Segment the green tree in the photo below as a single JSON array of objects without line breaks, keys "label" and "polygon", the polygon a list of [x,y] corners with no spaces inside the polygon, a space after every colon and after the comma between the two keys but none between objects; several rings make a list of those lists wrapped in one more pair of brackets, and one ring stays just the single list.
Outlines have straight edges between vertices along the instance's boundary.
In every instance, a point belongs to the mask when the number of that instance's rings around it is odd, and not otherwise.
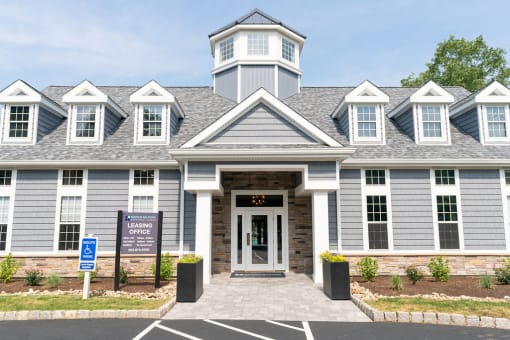
[{"label": "green tree", "polygon": [[462,86],[470,91],[475,91],[483,87],[489,82],[494,79],[506,85],[510,84],[510,69],[505,58],[506,51],[501,48],[493,48],[488,46],[481,35],[473,40],[460,39],[450,36],[449,39],[439,43],[431,62],[426,64],[427,69],[423,72],[416,76],[414,73],[405,78],[401,79],[401,85],[405,87],[417,87],[421,86],[430,80],[444,86]]}]

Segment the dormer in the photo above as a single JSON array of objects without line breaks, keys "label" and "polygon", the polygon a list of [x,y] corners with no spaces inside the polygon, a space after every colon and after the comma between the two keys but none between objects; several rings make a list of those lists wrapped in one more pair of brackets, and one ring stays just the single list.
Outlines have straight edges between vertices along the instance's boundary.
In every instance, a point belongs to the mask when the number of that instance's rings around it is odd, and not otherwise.
[{"label": "dormer", "polygon": [[389,102],[389,97],[369,81],[365,81],[345,96],[334,111],[331,116],[339,121],[342,129],[348,136],[350,144],[385,144],[384,105]]},{"label": "dormer", "polygon": [[432,81],[429,81],[389,113],[388,117],[394,120],[397,124],[403,130],[414,140],[416,144],[442,144],[449,145],[451,142],[448,105],[454,102],[454,97],[443,88]]},{"label": "dormer", "polygon": [[2,144],[34,144],[57,127],[67,115],[65,111],[60,106],[28,84],[21,80],[17,80],[0,92],[1,115],[0,116],[0,135]]},{"label": "dormer", "polygon": [[508,88],[497,81],[494,81],[484,88],[476,92],[450,107],[450,116],[453,122],[462,130],[472,136],[483,144],[510,144],[510,91]]},{"label": "dormer", "polygon": [[304,44],[305,36],[274,18],[259,10],[255,9],[237,20],[215,31],[209,36],[214,65],[212,73],[215,93],[235,101],[240,102],[255,91],[262,87],[277,98],[284,99],[299,92],[301,74],[300,63],[300,55]]},{"label": "dormer", "polygon": [[172,132],[176,129],[179,119],[184,118],[184,113],[178,101],[173,95],[155,81],[153,79],[130,96],[130,102],[134,104],[135,108],[134,140],[135,144],[169,144]]},{"label": "dormer", "polygon": [[115,102],[90,82],[85,80],[68,92],[63,97],[63,102],[69,105],[68,112],[67,144],[73,144],[98,145],[103,144],[104,139],[115,131],[120,123],[120,121],[128,116],[126,112]]}]

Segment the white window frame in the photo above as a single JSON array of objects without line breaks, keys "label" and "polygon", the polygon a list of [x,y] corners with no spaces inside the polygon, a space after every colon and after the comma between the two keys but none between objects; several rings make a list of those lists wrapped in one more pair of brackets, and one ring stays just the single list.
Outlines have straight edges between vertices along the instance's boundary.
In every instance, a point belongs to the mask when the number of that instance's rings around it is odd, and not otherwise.
[{"label": "white window frame", "polygon": [[128,211],[132,213],[133,207],[133,201],[135,196],[153,196],[153,211],[151,212],[157,213],[159,208],[159,169],[146,169],[149,170],[154,170],[154,184],[142,185],[134,185],[134,170],[142,170],[137,168],[138,169],[130,169],[129,180],[129,192]]},{"label": "white window frame", "polygon": [[267,56],[270,54],[269,37],[269,33],[260,31],[247,32],[247,48],[246,52],[248,56]]},{"label": "white window frame", "polygon": [[[218,46],[219,48],[219,59],[220,63],[226,62],[230,60],[234,59],[235,55],[235,43],[233,35],[219,42]],[[226,58],[224,58],[223,51],[224,50],[223,45],[229,43],[229,40],[232,47],[232,54],[230,57]]]},{"label": "white window frame", "polygon": [[[68,130],[67,143],[70,144],[82,145],[97,144],[102,144],[104,138],[103,134],[105,105],[96,103],[78,103],[74,104],[71,104],[69,108],[68,121]],[[94,137],[76,137],[77,125],[77,107],[82,105],[89,106],[96,106],[95,123]]]},{"label": "white window frame", "polygon": [[501,192],[504,212],[504,221],[505,229],[504,227],[505,233],[506,249],[510,252],[510,203],[508,198],[510,197],[510,184],[506,184],[505,174],[505,170],[510,170],[510,169],[500,169]]},{"label": "white window frame", "polygon": [[[80,239],[85,235],[86,217],[87,190],[88,184],[88,169],[78,169],[70,168],[68,169],[59,169],[58,174],[57,196],[55,217],[54,238],[53,251],[56,253],[64,253],[77,254],[80,250],[59,250],[60,223],[61,224],[60,218],[62,202],[62,197],[69,196],[81,196],[80,227]],[[83,176],[82,185],[63,185],[63,170],[83,170]]]},{"label": "white window frame", "polygon": [[[434,246],[435,251],[442,252],[456,252],[464,250],[464,234],[463,225],[462,206],[460,190],[460,183],[459,170],[454,168],[455,180],[455,184],[436,184],[435,177],[435,170],[452,170],[451,168],[447,169],[436,168],[434,169],[430,169],[431,197],[433,220]],[[459,240],[459,249],[440,249],[438,212],[437,205],[437,196],[456,196],[457,211]]]},{"label": "white window frame", "polygon": [[[426,142],[435,143],[449,143],[450,141],[449,135],[448,131],[449,127],[447,116],[447,109],[444,104],[425,103],[415,105],[417,121],[418,133],[420,143],[428,143]],[[441,137],[428,137],[424,135],[424,131],[423,110],[422,112],[423,106],[430,106],[439,107],[440,109]]]},{"label": "white window frame", "polygon": [[[170,119],[172,112],[170,104],[158,103],[140,103],[136,105],[135,112],[135,128],[134,135],[135,144],[168,144],[170,140],[170,128],[169,128],[171,119]],[[161,136],[143,136],[143,108],[146,106],[162,106]]]},{"label": "white window frame", "polygon": [[11,252],[13,223],[14,209],[15,198],[17,177],[17,170],[10,168],[1,168],[1,170],[11,170],[11,185],[0,185],[0,196],[5,197],[9,197],[8,216],[7,225],[6,246],[5,251],[0,251],[0,254],[7,254]]},{"label": "white window frame", "polygon": [[[508,104],[496,103],[493,104],[489,103],[485,103],[480,106],[481,111],[481,115],[483,130],[484,138],[485,142],[497,142],[495,143],[501,142],[505,143],[510,142],[510,126],[509,128],[510,120],[510,112]],[[492,106],[503,106],[505,111],[505,116],[506,137],[490,137],[489,134],[487,114],[487,106],[491,107]]]},{"label": "white window frame", "polygon": [[[4,113],[3,130],[3,142],[6,143],[34,144],[36,140],[36,136],[37,132],[35,126],[37,120],[39,109],[39,105],[37,104],[14,103],[5,105]],[[10,127],[10,113],[11,107],[15,106],[29,106],[29,117],[28,124],[27,137],[9,137]]]},{"label": "white window frame", "polygon": [[[392,213],[391,188],[390,181],[390,170],[387,168],[360,168],[361,174],[362,214],[363,232],[363,250],[366,252],[388,252],[393,251],[394,247],[392,220]],[[388,249],[369,249],[369,239],[367,210],[367,196],[374,196],[372,195],[381,196],[386,196],[387,216]],[[385,170],[385,184],[366,184],[366,177],[365,170]]]},{"label": "white window frame", "polygon": [[[281,57],[284,61],[295,64],[294,63],[296,62],[296,43],[291,40],[284,37],[282,37],[281,40]],[[284,53],[284,42],[286,42],[288,44],[293,46],[291,60],[285,58]]]},{"label": "white window frame", "polygon": [[[384,121],[382,109],[381,105],[376,103],[357,103],[350,105],[350,115],[352,123],[352,138],[353,144],[357,143],[366,144],[372,144],[370,143],[379,144],[385,144],[384,133]],[[358,134],[358,118],[357,107],[360,106],[375,106],[376,124],[376,136],[372,137],[360,137]]]}]

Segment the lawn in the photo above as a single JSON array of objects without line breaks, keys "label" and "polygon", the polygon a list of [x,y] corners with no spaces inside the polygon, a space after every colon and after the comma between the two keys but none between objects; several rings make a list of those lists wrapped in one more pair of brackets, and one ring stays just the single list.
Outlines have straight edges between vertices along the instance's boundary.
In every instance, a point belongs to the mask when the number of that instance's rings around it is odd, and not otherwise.
[{"label": "lawn", "polygon": [[455,313],[467,315],[473,315],[494,317],[501,318],[510,318],[510,302],[496,301],[479,301],[462,299],[460,300],[437,300],[418,297],[400,298],[382,298],[375,300],[367,300],[366,302],[373,307],[381,311],[424,312],[434,312]]}]

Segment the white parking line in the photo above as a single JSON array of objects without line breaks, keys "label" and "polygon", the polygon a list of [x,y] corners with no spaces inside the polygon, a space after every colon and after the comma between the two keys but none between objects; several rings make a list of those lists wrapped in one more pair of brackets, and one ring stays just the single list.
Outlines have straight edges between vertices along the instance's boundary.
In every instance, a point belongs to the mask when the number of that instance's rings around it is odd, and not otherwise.
[{"label": "white parking line", "polygon": [[314,340],[314,337],[312,333],[308,322],[307,321],[303,321],[302,324],[303,324],[303,328],[305,332],[306,338],[308,340]]},{"label": "white parking line", "polygon": [[133,340],[139,340],[141,339],[155,327],[162,321],[160,320],[156,321],[155,321],[138,334],[137,336],[132,339]]},{"label": "white parking line", "polygon": [[303,332],[305,332],[305,330],[301,328],[285,324],[270,320],[265,320],[266,322],[283,327],[289,328],[295,330]]},{"label": "white parking line", "polygon": [[275,339],[267,337],[260,335],[234,327],[215,321],[207,319],[204,320],[204,321],[218,326],[221,327],[225,328],[244,334],[261,339],[268,340],[275,340]]},{"label": "white parking line", "polygon": [[161,329],[172,333],[183,337],[187,339],[194,340],[202,340],[201,338],[195,337],[191,335],[184,333],[174,329],[161,325],[159,325],[159,324],[155,326]]}]

